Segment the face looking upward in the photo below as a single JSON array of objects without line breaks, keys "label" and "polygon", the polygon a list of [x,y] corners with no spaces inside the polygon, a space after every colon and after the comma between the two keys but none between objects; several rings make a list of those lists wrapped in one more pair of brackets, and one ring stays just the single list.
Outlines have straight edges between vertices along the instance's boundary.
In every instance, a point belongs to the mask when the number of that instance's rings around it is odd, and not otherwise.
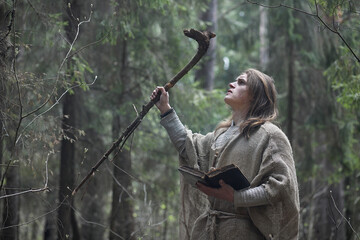
[{"label": "face looking upward", "polygon": [[229,85],[230,89],[228,90],[224,99],[225,103],[229,105],[232,109],[234,111],[240,111],[246,114],[249,109],[251,101],[251,96],[247,82],[247,75],[244,73],[237,77],[235,82],[231,82]]}]

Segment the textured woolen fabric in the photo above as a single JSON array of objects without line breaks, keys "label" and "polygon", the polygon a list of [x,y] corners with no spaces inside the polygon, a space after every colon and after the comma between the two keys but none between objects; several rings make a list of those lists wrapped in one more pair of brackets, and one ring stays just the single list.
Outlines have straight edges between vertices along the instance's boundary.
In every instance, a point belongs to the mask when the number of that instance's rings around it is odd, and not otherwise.
[{"label": "textured woolen fabric", "polygon": [[[295,166],[292,155],[291,147],[286,137],[280,129],[271,123],[265,123],[252,133],[249,139],[239,134],[233,135],[225,145],[220,148],[214,148],[214,141],[227,129],[223,129],[204,135],[193,133],[189,130],[186,130],[185,146],[180,148],[180,164],[198,168],[206,172],[212,167],[222,167],[232,163],[238,166],[250,182],[252,188],[262,186],[265,190],[269,204],[260,206],[248,207],[236,201],[235,205],[229,202],[209,197],[207,203],[205,196],[195,189],[181,181],[181,192],[180,235],[181,239],[297,239],[298,235],[299,215],[299,200]],[[165,118],[171,118],[175,114],[171,114]]]},{"label": "textured woolen fabric", "polygon": [[[186,159],[187,157],[185,149],[185,143],[187,132],[184,126],[181,122],[176,114],[172,108],[172,111],[165,115],[160,117],[163,119],[161,123],[166,129],[168,133],[171,140],[176,148],[179,152],[181,157]],[[236,191],[234,195],[234,200],[235,206],[247,207],[254,206],[258,206],[266,204],[270,204],[266,197],[266,193],[263,186],[259,186],[257,187],[240,191]],[[213,149],[222,149],[229,141],[234,135],[239,135],[240,133],[239,127],[232,124],[226,131],[222,131],[213,143],[211,147]],[[172,114],[170,116],[165,118],[168,114]]]}]

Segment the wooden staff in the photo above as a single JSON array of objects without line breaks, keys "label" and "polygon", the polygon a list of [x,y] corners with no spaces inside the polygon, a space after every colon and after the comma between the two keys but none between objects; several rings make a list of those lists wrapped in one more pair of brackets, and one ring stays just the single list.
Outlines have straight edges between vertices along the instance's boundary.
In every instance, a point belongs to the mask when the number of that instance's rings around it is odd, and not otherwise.
[{"label": "wooden staff", "polygon": [[[191,29],[189,30],[185,30],[183,31],[186,36],[195,40],[196,40],[199,46],[197,52],[194,56],[185,67],[176,74],[169,82],[164,85],[165,90],[167,91],[171,88],[186,74],[193,68],[204,55],[208,48],[210,43],[210,39],[215,37],[216,35],[209,31],[201,32],[197,30]],[[73,190],[72,195],[75,195],[84,183],[94,174],[97,169],[109,156],[121,143],[119,150],[122,149],[126,141],[129,137],[139,125],[144,117],[148,112],[160,98],[161,92],[159,91],[156,97],[145,105],[142,106],[142,111],[138,115],[136,119],[130,124],[118,139],[96,164],[93,166],[91,170],[78,186]]]}]

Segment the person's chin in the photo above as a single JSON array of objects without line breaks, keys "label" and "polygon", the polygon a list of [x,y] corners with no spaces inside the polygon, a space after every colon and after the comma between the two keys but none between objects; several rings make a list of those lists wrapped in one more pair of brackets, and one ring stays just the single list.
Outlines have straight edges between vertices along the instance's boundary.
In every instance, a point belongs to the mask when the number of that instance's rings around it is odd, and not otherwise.
[{"label": "person's chin", "polygon": [[229,105],[230,101],[231,103],[229,95],[226,95],[224,98],[224,102],[228,105]]}]

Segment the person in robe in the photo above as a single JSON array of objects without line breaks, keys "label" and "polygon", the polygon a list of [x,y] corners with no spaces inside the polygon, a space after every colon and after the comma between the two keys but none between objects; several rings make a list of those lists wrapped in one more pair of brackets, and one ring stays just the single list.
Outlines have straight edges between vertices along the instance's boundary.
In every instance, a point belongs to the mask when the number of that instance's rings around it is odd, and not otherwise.
[{"label": "person in robe", "polygon": [[220,123],[214,131],[205,135],[194,133],[183,125],[169,102],[169,94],[161,87],[156,87],[151,96],[152,100],[160,90],[162,95],[156,105],[160,112],[162,126],[166,129],[171,140],[179,153],[180,159],[179,164],[196,168],[204,172],[208,172],[214,169],[233,164],[239,167],[250,183],[250,187],[237,191],[223,181],[219,181],[221,188],[212,188],[198,182],[195,189],[181,180],[180,238],[201,240],[216,239],[244,239],[248,240],[269,239],[282,239],[287,240],[298,239],[299,223],[299,196],[295,165],[291,146],[288,139],[281,129],[273,123],[278,115],[276,103],[276,91],[273,78],[255,69],[248,69],[229,84],[229,88],[224,98],[224,102],[231,108],[232,113],[230,118]]}]

